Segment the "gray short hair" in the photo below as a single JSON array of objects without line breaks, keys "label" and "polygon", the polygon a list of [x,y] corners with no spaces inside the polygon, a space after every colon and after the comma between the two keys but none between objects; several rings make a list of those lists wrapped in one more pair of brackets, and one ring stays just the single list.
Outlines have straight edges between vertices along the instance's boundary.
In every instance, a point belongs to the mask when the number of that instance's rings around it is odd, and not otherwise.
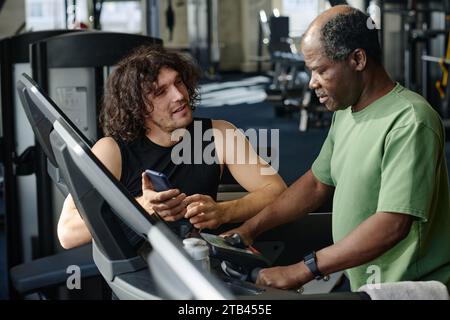
[{"label": "gray short hair", "polygon": [[348,12],[338,14],[325,23],[321,30],[321,39],[324,50],[327,57],[334,61],[341,61],[347,58],[354,50],[359,48],[365,50],[366,54],[372,58],[376,62],[381,63],[382,57],[382,52],[379,40],[378,31],[376,28],[368,28],[368,22],[370,17],[358,9],[353,8]]}]

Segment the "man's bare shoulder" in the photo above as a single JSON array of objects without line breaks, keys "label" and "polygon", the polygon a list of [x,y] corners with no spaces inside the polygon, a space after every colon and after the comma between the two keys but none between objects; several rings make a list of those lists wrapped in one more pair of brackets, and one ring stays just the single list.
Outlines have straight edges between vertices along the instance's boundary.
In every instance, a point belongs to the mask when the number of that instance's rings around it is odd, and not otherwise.
[{"label": "man's bare shoulder", "polygon": [[119,147],[117,143],[113,138],[109,137],[104,137],[100,139],[99,139],[92,148],[93,153],[97,155],[102,154],[112,155],[115,154],[119,155],[120,151]]},{"label": "man's bare shoulder", "polygon": [[121,173],[122,160],[121,155],[120,149],[117,143],[113,138],[109,137],[104,137],[97,141],[97,143],[93,146],[92,151],[96,156],[107,168],[117,179],[120,179]]},{"label": "man's bare shoulder", "polygon": [[224,131],[228,129],[234,129],[235,131],[236,127],[233,124],[225,120],[212,120],[212,127],[221,131]]}]

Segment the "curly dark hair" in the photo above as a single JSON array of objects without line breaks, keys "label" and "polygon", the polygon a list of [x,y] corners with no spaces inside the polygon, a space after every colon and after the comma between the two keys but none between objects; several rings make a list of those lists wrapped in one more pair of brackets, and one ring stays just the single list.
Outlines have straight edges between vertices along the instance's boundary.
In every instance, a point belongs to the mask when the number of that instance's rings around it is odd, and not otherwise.
[{"label": "curly dark hair", "polygon": [[334,61],[341,61],[347,58],[354,50],[359,48],[365,50],[366,54],[376,62],[381,64],[382,56],[382,52],[379,40],[378,31],[376,28],[370,27],[368,25],[373,26],[374,24],[370,17],[358,9],[352,8],[346,13],[338,14],[325,23],[321,30],[321,39],[326,56]]},{"label": "curly dark hair", "polygon": [[117,67],[108,78],[103,99],[102,108],[100,114],[100,124],[104,134],[118,140],[130,142],[144,135],[147,131],[145,119],[152,112],[148,110],[148,95],[155,91],[155,82],[162,68],[169,68],[178,72],[188,91],[191,109],[195,109],[200,100],[198,82],[201,74],[197,65],[190,59],[178,53],[167,50],[158,45],[140,47],[117,63]]}]

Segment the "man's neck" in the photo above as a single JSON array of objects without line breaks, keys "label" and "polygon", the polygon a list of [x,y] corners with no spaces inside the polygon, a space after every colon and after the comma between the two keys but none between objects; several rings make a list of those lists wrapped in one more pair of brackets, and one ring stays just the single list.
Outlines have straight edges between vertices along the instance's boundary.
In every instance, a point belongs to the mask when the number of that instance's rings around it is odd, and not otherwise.
[{"label": "man's neck", "polygon": [[364,109],[375,101],[389,93],[395,86],[395,82],[391,79],[382,66],[374,67],[373,72],[369,73],[363,81],[364,85],[359,99],[357,103],[352,106],[352,112],[358,112]]},{"label": "man's neck", "polygon": [[152,126],[146,135],[148,139],[149,139],[154,143],[160,146],[165,147],[170,147],[179,142],[177,141],[172,141],[172,132],[167,132],[156,126]]}]

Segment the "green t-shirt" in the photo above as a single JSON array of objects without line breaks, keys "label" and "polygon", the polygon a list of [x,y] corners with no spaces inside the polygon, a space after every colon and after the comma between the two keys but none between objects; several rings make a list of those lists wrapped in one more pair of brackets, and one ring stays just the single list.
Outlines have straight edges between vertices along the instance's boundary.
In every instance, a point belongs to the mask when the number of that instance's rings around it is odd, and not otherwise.
[{"label": "green t-shirt", "polygon": [[397,84],[393,90],[361,111],[353,113],[350,108],[335,113],[330,131],[321,151],[312,168],[313,173],[318,180],[325,184],[335,187],[332,224],[334,242],[338,242],[376,212],[391,212],[407,214],[415,218],[408,236],[394,247],[369,263],[346,270],[354,291],[366,283],[373,284],[374,270],[380,271],[381,282],[437,280],[450,285],[450,207],[448,178],[444,148],[445,139],[443,125],[438,115],[423,97]]}]

